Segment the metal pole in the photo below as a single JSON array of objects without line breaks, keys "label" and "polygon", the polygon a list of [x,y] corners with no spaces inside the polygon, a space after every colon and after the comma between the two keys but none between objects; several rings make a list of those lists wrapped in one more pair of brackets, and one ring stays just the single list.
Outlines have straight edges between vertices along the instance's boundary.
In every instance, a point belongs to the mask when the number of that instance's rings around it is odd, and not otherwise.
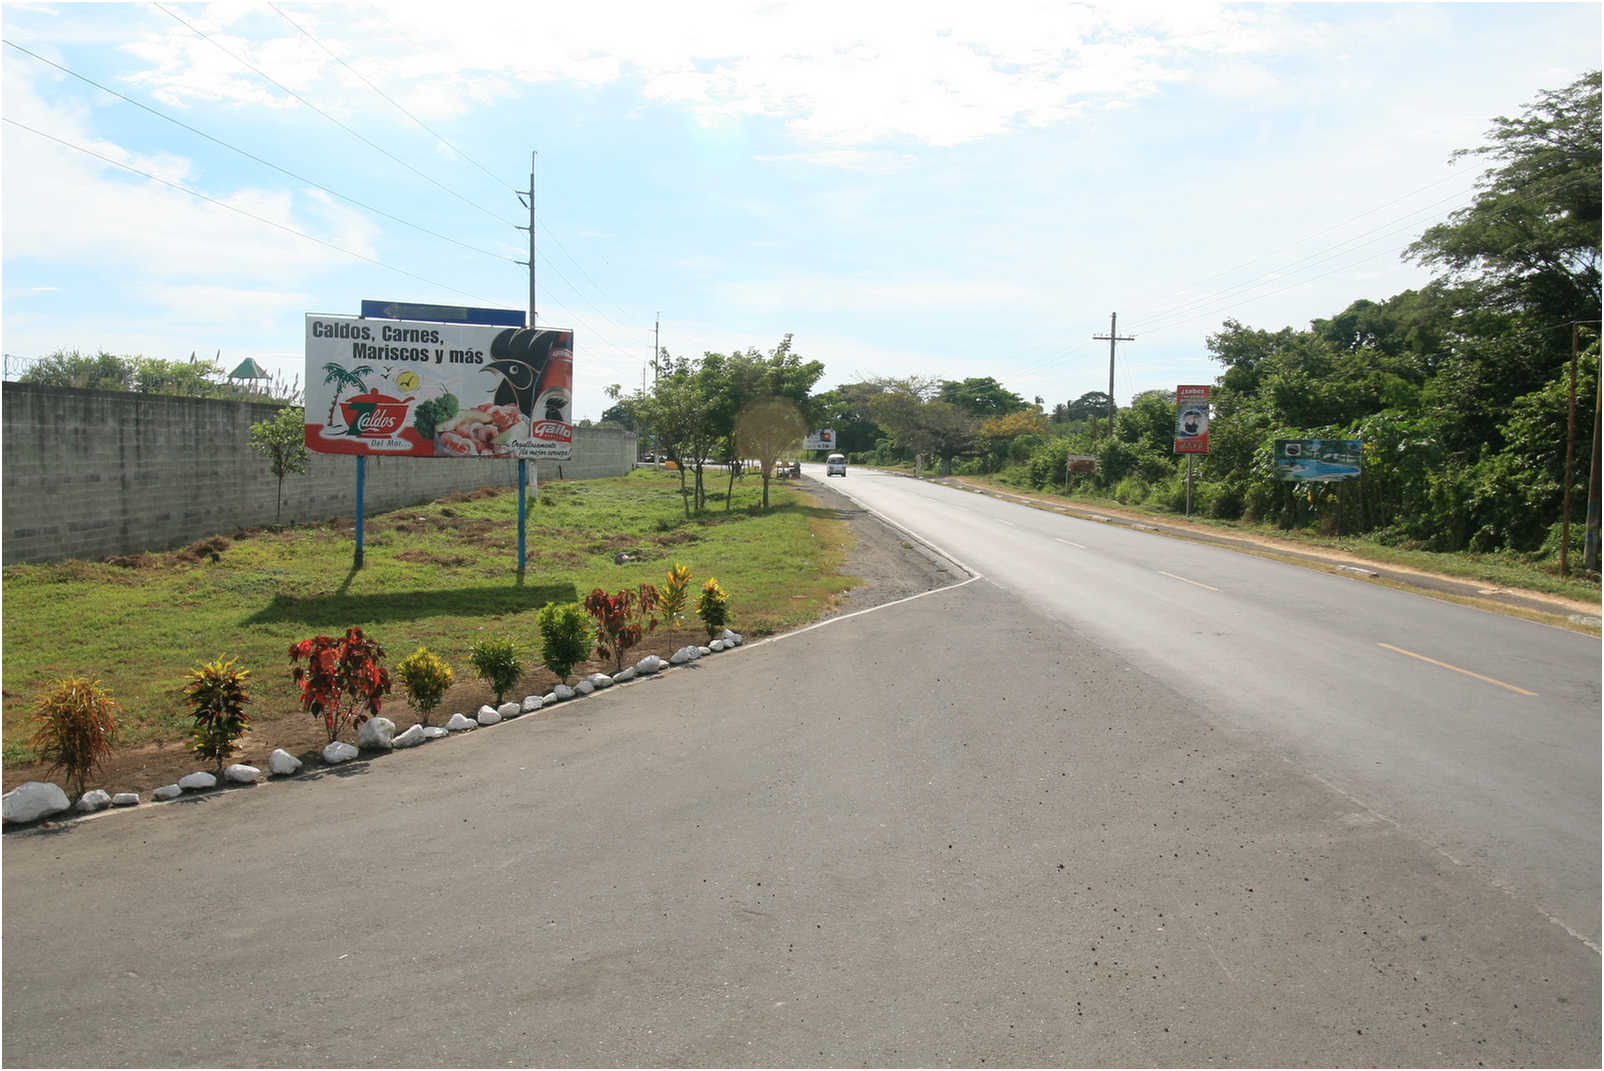
[{"label": "metal pole", "polygon": [[1574,463],[1575,441],[1575,405],[1578,339],[1578,323],[1572,322],[1572,349],[1569,374],[1569,384],[1566,459],[1562,498],[1562,533],[1560,570],[1562,576],[1568,576],[1568,558],[1571,487]]},{"label": "metal pole", "polygon": [[1588,499],[1586,517],[1586,533],[1584,545],[1584,566],[1595,572],[1600,571],[1600,496],[1599,492],[1601,451],[1600,429],[1604,424],[1604,368],[1595,370],[1597,382]]},{"label": "metal pole", "polygon": [[518,459],[518,525],[517,548],[517,568],[520,575],[524,572],[526,563],[526,487],[527,483],[526,460]]},{"label": "metal pole", "polygon": [[536,240],[535,177],[537,152],[532,150],[529,195],[529,295],[529,325],[532,329],[537,326],[536,278]]},{"label": "metal pole", "polygon": [[365,455],[358,454],[356,458],[356,486],[355,547],[353,568],[362,568],[364,560],[364,501],[365,479]]},{"label": "metal pole", "polygon": [[1187,454],[1187,519],[1192,519],[1192,455]]}]

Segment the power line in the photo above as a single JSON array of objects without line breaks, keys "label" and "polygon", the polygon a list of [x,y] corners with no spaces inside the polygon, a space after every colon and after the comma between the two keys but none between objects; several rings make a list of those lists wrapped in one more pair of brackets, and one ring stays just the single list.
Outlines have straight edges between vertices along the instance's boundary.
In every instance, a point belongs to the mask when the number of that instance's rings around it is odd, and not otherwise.
[{"label": "power line", "polygon": [[335,190],[186,123],[61,65],[5,38],[3,43],[70,76],[231,151],[347,203],[386,218],[424,234],[495,259],[511,261],[511,257],[478,247],[412,222]]},{"label": "power line", "polygon": [[425,123],[330,49],[320,40],[297,23],[276,4],[270,2],[268,6],[277,13],[287,22],[353,75],[422,129],[444,144],[459,156],[476,167],[499,185],[506,185],[504,181]]},{"label": "power line", "polygon": [[399,268],[372,257],[344,248],[281,223],[255,214],[208,195],[134,167],[6,117],[0,117],[6,123],[45,139],[92,157],[146,179],[163,185],[348,256],[367,262],[427,284],[479,301],[485,300],[467,292]]},{"label": "power line", "polygon": [[296,100],[330,121],[361,142],[415,174],[437,188],[504,225],[512,226],[494,212],[441,183],[367,138],[357,131],[312,103],[304,97],[280,83],[206,34],[160,3],[155,2],[154,6],[233,59]]}]

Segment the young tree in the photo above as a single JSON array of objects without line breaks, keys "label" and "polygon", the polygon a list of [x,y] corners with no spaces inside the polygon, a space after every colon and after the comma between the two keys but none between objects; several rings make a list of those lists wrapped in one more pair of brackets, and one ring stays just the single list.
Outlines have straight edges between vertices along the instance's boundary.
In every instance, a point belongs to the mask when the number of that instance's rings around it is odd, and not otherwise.
[{"label": "young tree", "polygon": [[308,470],[309,454],[305,445],[304,410],[299,407],[283,407],[271,418],[253,424],[250,429],[249,445],[268,458],[271,470],[277,479],[277,496],[275,514],[275,528],[280,524],[282,501],[282,487],[285,476],[291,474],[305,474]]},{"label": "young tree", "polygon": [[769,508],[769,487],[775,461],[784,455],[798,449],[807,431],[807,424],[796,404],[785,398],[769,397],[753,401],[737,417],[735,435],[741,453],[755,456],[759,461],[763,485],[762,504],[764,511]]}]

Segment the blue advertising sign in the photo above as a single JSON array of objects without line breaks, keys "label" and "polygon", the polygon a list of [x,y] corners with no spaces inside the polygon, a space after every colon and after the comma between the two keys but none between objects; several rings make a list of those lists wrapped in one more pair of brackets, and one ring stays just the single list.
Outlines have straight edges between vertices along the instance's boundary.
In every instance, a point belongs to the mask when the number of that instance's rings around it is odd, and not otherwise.
[{"label": "blue advertising sign", "polygon": [[382,301],[364,299],[361,303],[361,317],[370,318],[512,327],[526,327],[527,315],[523,310],[477,308]]},{"label": "blue advertising sign", "polygon": [[1274,443],[1273,465],[1275,478],[1279,480],[1310,482],[1328,482],[1359,478],[1362,471],[1363,444],[1361,440],[1315,440],[1277,439]]}]

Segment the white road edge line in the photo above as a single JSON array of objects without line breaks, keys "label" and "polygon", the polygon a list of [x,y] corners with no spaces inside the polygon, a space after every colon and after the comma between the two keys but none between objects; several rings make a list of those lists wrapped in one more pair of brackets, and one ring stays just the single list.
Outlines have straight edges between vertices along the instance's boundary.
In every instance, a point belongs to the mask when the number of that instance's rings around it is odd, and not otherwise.
[{"label": "white road edge line", "polygon": [[1160,574],[1175,580],[1201,588],[1211,591],[1219,592],[1222,589],[1164,571],[1160,571]]},{"label": "white road edge line", "polygon": [[1087,549],[1085,545],[1072,541],[1064,539],[1058,537],[1054,537],[1055,541],[1079,549]]}]

